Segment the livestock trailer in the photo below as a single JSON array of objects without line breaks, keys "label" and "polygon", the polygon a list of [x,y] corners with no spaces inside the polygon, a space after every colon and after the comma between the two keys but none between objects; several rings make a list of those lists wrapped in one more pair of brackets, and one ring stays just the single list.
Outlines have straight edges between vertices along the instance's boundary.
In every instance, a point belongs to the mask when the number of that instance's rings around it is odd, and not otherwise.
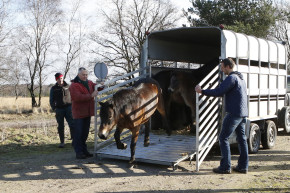
[{"label": "livestock trailer", "polygon": [[[275,144],[277,132],[277,128],[284,128],[284,131],[290,132],[290,118],[289,98],[286,91],[287,87],[287,51],[285,46],[281,43],[267,40],[215,27],[186,27],[154,32],[149,34],[143,46],[140,67],[138,71],[130,73],[128,77],[135,73],[140,73],[139,77],[150,76],[156,72],[170,69],[175,70],[192,71],[209,64],[214,58],[223,59],[230,56],[237,64],[234,70],[241,72],[243,75],[247,85],[247,90],[249,113],[246,126],[246,133],[248,138],[249,150],[252,153],[257,152],[261,143],[264,148],[272,148]],[[142,141],[138,140],[140,145],[136,149],[136,161],[145,162],[176,166],[179,162],[189,158],[192,159],[195,155],[196,163],[196,170],[198,171],[201,164],[212,147],[217,141],[220,128],[223,117],[223,99],[196,94],[196,114],[195,119],[196,131],[195,136],[173,136],[152,135],[150,140],[152,145],[148,147],[143,147]],[[129,150],[123,151],[117,150],[112,138],[109,142],[99,143],[97,135],[98,121],[98,116],[96,116],[95,133],[95,152],[98,157],[106,157],[129,160],[130,156]],[[214,88],[226,77],[220,70],[220,64],[217,63],[214,68],[210,68],[203,79],[198,83],[203,89]],[[104,94],[126,84],[126,81],[105,89],[99,93]],[[113,94],[97,98],[96,102],[108,99]],[[116,79],[106,82],[105,85],[108,85],[127,76],[125,75]],[[230,140],[232,144],[237,141],[234,133]],[[122,140],[129,140],[128,136]]]}]

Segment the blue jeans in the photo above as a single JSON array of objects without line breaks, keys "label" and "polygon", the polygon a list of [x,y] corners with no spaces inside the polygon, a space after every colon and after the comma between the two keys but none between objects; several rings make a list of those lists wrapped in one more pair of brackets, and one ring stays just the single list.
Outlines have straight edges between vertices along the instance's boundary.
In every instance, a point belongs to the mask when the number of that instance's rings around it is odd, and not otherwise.
[{"label": "blue jeans", "polygon": [[73,146],[76,154],[87,154],[88,152],[87,148],[86,141],[88,137],[90,127],[91,117],[85,117],[87,118],[75,119],[74,120],[75,127],[74,131]]},{"label": "blue jeans", "polygon": [[63,108],[57,108],[55,109],[56,115],[55,115],[58,125],[58,127],[57,127],[60,140],[61,143],[64,143],[64,120],[65,118],[69,126],[71,138],[73,138],[73,130],[74,126],[72,114],[71,105],[68,106]]},{"label": "blue jeans", "polygon": [[248,150],[247,139],[245,134],[245,130],[246,118],[242,117],[235,117],[231,115],[228,112],[224,118],[222,126],[222,129],[219,136],[219,141],[221,153],[222,159],[221,157],[220,166],[220,170],[230,170],[231,168],[231,154],[229,141],[228,141],[231,134],[235,131],[237,136],[237,140],[239,147],[240,155],[238,161],[238,168],[243,170],[247,170],[248,168]]}]

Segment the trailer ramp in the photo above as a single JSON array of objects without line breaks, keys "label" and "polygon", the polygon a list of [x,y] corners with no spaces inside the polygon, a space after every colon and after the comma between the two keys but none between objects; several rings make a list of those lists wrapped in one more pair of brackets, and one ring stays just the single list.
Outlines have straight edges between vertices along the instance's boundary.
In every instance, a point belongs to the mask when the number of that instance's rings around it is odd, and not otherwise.
[{"label": "trailer ramp", "polygon": [[[165,135],[159,135],[150,133],[150,144],[147,148],[143,146],[144,137],[144,133],[140,134],[136,145],[135,160],[138,162],[143,162],[164,165],[173,166],[174,170],[176,165],[182,161],[192,157],[196,154],[195,149],[196,140],[195,136],[183,135],[173,135],[169,136]],[[123,150],[117,149],[115,142],[97,151],[97,157],[125,160],[130,160],[131,153],[130,148],[131,137],[130,136],[123,139],[122,141],[128,145],[127,149]]]}]

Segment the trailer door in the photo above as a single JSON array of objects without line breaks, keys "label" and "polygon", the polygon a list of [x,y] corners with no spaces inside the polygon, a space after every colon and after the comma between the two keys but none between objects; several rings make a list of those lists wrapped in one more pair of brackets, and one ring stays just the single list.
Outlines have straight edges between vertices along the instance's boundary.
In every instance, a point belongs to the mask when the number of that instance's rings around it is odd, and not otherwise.
[{"label": "trailer door", "polygon": [[[202,95],[196,93],[196,170],[199,171],[199,168],[202,162],[205,158],[214,144],[217,140],[218,132],[220,126],[220,122],[222,111],[221,97],[213,97]],[[217,87],[220,82],[221,78],[220,67],[216,66],[199,84],[204,89],[212,89]]]}]

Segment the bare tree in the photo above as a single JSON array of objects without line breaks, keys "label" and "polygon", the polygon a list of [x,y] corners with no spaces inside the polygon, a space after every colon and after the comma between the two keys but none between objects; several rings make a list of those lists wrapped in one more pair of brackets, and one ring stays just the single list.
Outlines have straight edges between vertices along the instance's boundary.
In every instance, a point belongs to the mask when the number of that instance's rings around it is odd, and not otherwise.
[{"label": "bare tree", "polygon": [[[290,3],[287,1],[284,0],[280,0],[275,2],[276,10],[277,10],[276,13],[277,18],[274,28],[273,26],[272,32],[270,35],[275,39],[279,41],[283,41],[284,42],[286,46],[288,51],[287,56],[289,62],[290,60],[290,36],[289,38],[290,32],[289,28],[290,26],[289,24],[290,20]],[[290,67],[288,64],[288,71],[290,71]]]},{"label": "bare tree", "polygon": [[[8,37],[11,30],[12,29],[8,26],[9,20],[9,12],[8,8],[10,4],[10,0],[0,0],[0,43],[4,43],[4,42],[7,38]],[[3,45],[0,46],[1,47],[3,47]]]},{"label": "bare tree", "polygon": [[63,20],[62,26],[63,26],[61,31],[65,31],[62,34],[62,38],[59,40],[60,50],[63,50],[63,54],[65,55],[65,60],[64,58],[65,63],[63,71],[65,79],[69,72],[72,68],[75,68],[80,60],[80,56],[85,36],[85,35],[84,31],[86,26],[85,25],[82,21],[80,10],[83,0],[75,0],[69,2],[71,7],[67,12],[69,13],[65,15],[67,18]]},{"label": "bare tree", "polygon": [[18,53],[12,52],[8,58],[7,56],[6,64],[9,70],[7,73],[7,77],[9,78],[9,85],[13,87],[13,94],[17,100],[19,96],[24,94],[21,90],[21,84],[24,77],[21,62],[18,57]]},{"label": "bare tree", "polygon": [[[23,0],[24,6],[24,16],[27,23],[24,23],[21,29],[20,48],[21,51],[25,57],[25,61],[24,63],[29,73],[27,88],[28,89],[32,99],[32,107],[41,106],[42,86],[45,79],[45,75],[44,71],[50,64],[48,57],[49,52],[53,45],[54,41],[54,36],[55,28],[56,24],[60,21],[60,17],[62,13],[60,9],[61,0]],[[38,104],[36,101],[36,87],[38,91]]]},{"label": "bare tree", "polygon": [[0,53],[0,82],[2,83],[6,83],[7,81],[7,75],[8,69],[5,62],[5,58],[6,58],[5,54],[7,53],[6,51],[6,47],[7,45],[5,43],[9,36],[9,31],[10,33],[11,29],[8,24],[9,22],[9,13],[8,8],[10,1],[8,0],[0,0]]},{"label": "bare tree", "polygon": [[167,29],[173,27],[180,17],[176,15],[177,11],[176,8],[167,0],[166,1],[160,0],[145,0],[141,1],[135,0],[130,1],[120,0],[114,0],[112,1],[114,8],[108,13],[104,12],[105,20],[105,26],[100,30],[99,34],[95,33],[91,34],[90,38],[101,47],[99,50],[92,50],[108,65],[116,68],[115,76],[121,73],[127,73],[136,70],[140,62],[141,52],[142,46],[148,34],[153,31]]}]

